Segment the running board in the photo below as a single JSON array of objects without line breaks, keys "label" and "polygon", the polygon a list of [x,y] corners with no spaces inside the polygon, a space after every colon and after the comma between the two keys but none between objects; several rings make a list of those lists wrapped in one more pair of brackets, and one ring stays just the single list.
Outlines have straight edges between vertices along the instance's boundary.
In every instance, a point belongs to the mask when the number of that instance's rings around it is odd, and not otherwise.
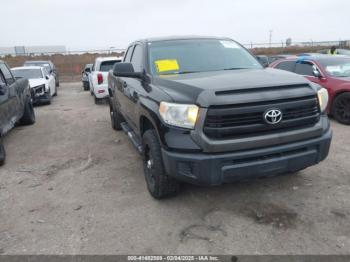
[{"label": "running board", "polygon": [[133,144],[140,154],[142,153],[142,147],[140,139],[138,137],[132,130],[127,123],[128,122],[124,122],[120,124],[123,130],[128,136],[132,142]]}]

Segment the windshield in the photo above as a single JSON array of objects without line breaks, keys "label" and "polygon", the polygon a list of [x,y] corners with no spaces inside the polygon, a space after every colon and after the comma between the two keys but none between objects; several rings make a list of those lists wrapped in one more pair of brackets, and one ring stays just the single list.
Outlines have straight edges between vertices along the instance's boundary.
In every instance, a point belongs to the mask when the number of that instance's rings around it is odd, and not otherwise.
[{"label": "windshield", "polygon": [[150,70],[153,75],[175,74],[201,72],[225,70],[246,69],[261,69],[262,67],[256,59],[247,51],[235,42],[231,40],[203,39],[193,39],[189,40],[177,40],[153,42],[149,43],[149,60]]},{"label": "windshield", "polygon": [[100,67],[100,71],[103,72],[107,72],[112,69],[115,63],[120,62],[122,61],[120,60],[113,60],[109,61],[105,61],[101,63]]},{"label": "windshield", "polygon": [[321,64],[327,72],[329,74],[332,76],[339,77],[350,77],[350,58],[336,58],[332,59],[325,59],[320,61]]},{"label": "windshield", "polygon": [[43,78],[42,72],[41,69],[14,69],[16,70],[12,70],[13,75],[17,78],[25,78],[30,79]]}]

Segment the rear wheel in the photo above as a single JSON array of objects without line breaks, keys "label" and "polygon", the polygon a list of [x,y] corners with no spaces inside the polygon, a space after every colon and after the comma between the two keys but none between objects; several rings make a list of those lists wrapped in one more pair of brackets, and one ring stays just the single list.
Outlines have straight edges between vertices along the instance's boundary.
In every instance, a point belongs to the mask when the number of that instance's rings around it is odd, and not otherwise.
[{"label": "rear wheel", "polygon": [[87,82],[83,82],[83,87],[84,91],[88,91],[89,89],[89,83]]},{"label": "rear wheel", "polygon": [[53,95],[53,96],[57,96],[58,94],[58,87],[56,85],[55,92]]},{"label": "rear wheel", "polygon": [[121,123],[123,122],[123,118],[121,114],[117,111],[113,105],[113,102],[111,98],[109,98],[109,100],[110,116],[111,120],[112,128],[117,131],[122,130]]},{"label": "rear wheel", "polygon": [[0,139],[0,166],[4,165],[6,157],[6,154],[5,149],[2,142],[1,137]]},{"label": "rear wheel", "polygon": [[21,119],[20,120],[20,124],[25,125],[31,125],[35,123],[35,114],[33,105],[32,100],[31,98],[28,98],[25,105],[24,109],[24,113]]},{"label": "rear wheel", "polygon": [[159,199],[172,195],[175,195],[179,190],[179,183],[174,179],[166,174],[164,169],[161,152],[161,148],[157,137],[155,131],[151,129],[146,131],[143,136],[142,140],[143,152],[143,164],[145,177],[148,189],[150,193],[154,198]]},{"label": "rear wheel", "polygon": [[334,101],[332,107],[332,114],[335,119],[339,122],[343,124],[350,125],[350,92],[346,92],[337,96]]},{"label": "rear wheel", "polygon": [[100,100],[95,96],[94,97],[94,101],[96,105],[100,104]]}]

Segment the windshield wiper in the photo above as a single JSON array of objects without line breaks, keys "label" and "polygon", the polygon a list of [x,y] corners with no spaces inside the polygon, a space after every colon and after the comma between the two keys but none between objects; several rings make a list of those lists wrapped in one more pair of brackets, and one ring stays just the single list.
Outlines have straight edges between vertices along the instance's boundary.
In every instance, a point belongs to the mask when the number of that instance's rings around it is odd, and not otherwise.
[{"label": "windshield wiper", "polygon": [[179,72],[164,73],[160,74],[161,75],[174,75],[183,74],[198,73],[202,71],[181,71]]},{"label": "windshield wiper", "polygon": [[250,69],[248,68],[227,68],[223,70],[237,70],[246,69]]}]

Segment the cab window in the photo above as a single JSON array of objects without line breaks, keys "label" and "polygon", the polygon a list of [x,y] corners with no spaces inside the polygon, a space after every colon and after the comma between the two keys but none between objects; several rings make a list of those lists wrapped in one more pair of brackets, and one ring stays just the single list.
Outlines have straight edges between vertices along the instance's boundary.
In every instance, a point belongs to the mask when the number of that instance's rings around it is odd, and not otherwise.
[{"label": "cab window", "polygon": [[133,53],[131,60],[132,65],[133,65],[135,73],[136,72],[142,72],[143,70],[143,58],[142,54],[143,54],[141,45],[136,45],[134,50]]},{"label": "cab window", "polygon": [[130,62],[132,53],[133,46],[130,46],[127,51],[125,57],[124,62]]},{"label": "cab window", "polygon": [[14,79],[10,71],[5,64],[0,64],[0,69],[2,72],[7,84],[10,85],[14,83]]}]

